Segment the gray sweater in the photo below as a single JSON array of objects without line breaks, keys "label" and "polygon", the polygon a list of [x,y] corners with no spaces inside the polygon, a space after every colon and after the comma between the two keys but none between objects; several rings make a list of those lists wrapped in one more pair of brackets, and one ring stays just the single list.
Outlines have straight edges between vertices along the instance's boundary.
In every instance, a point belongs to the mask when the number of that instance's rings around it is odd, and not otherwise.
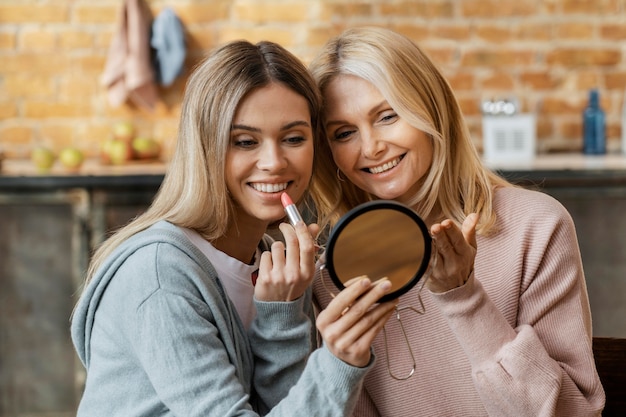
[{"label": "gray sweater", "polygon": [[77,416],[185,416],[251,416],[255,415],[290,416],[342,416],[350,414],[361,388],[363,377],[369,368],[355,368],[336,358],[324,346],[310,353],[312,348],[310,311],[311,307],[310,292],[294,302],[256,302],[257,316],[247,333],[208,259],[187,238],[181,229],[163,220],[120,245],[97,272],[86,288],[72,317],[71,334],[76,350],[87,371],[87,380]]}]

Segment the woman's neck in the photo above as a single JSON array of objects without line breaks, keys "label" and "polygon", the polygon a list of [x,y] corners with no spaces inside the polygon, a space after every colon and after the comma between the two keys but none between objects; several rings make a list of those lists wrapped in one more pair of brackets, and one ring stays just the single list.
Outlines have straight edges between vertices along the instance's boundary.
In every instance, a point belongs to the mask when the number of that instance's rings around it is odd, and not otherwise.
[{"label": "woman's neck", "polygon": [[210,242],[214,247],[228,255],[244,263],[249,264],[253,262],[257,247],[262,238],[267,226],[265,225],[254,225],[232,224],[224,235]]}]

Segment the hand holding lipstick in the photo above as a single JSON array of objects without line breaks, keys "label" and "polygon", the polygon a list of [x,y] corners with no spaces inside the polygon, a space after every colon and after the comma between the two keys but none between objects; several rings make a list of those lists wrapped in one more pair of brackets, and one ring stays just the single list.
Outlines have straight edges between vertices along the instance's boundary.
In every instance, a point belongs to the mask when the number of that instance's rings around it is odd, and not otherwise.
[{"label": "hand holding lipstick", "polygon": [[264,252],[261,256],[258,279],[255,288],[255,297],[262,301],[292,301],[302,296],[312,281],[315,270],[315,257],[318,250],[312,235],[319,230],[316,224],[306,225],[293,202],[287,194],[283,192],[281,199],[283,205],[293,227],[285,223],[281,224],[279,228],[284,237],[284,243],[279,241],[273,243],[270,251]]}]

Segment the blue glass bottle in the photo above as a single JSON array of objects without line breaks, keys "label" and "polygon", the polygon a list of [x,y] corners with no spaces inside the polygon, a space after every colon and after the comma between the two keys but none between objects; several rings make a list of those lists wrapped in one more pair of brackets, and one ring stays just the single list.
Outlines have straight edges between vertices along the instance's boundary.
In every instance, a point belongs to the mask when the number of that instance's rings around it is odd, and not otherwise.
[{"label": "blue glass bottle", "polygon": [[605,133],[605,112],[600,108],[599,101],[599,94],[597,89],[592,89],[589,94],[589,102],[583,113],[583,150],[584,154],[595,155],[606,154]]}]

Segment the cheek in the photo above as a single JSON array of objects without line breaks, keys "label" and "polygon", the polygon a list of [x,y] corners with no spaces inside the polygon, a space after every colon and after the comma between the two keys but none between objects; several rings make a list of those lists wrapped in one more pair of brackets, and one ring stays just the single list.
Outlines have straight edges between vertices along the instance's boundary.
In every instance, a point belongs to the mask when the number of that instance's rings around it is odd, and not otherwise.
[{"label": "cheek", "polygon": [[338,145],[337,144],[333,145],[331,143],[330,147],[332,155],[336,165],[343,171],[347,171],[351,165],[354,165],[352,161],[354,161],[354,153],[355,151],[353,146],[349,146],[348,144]]}]

